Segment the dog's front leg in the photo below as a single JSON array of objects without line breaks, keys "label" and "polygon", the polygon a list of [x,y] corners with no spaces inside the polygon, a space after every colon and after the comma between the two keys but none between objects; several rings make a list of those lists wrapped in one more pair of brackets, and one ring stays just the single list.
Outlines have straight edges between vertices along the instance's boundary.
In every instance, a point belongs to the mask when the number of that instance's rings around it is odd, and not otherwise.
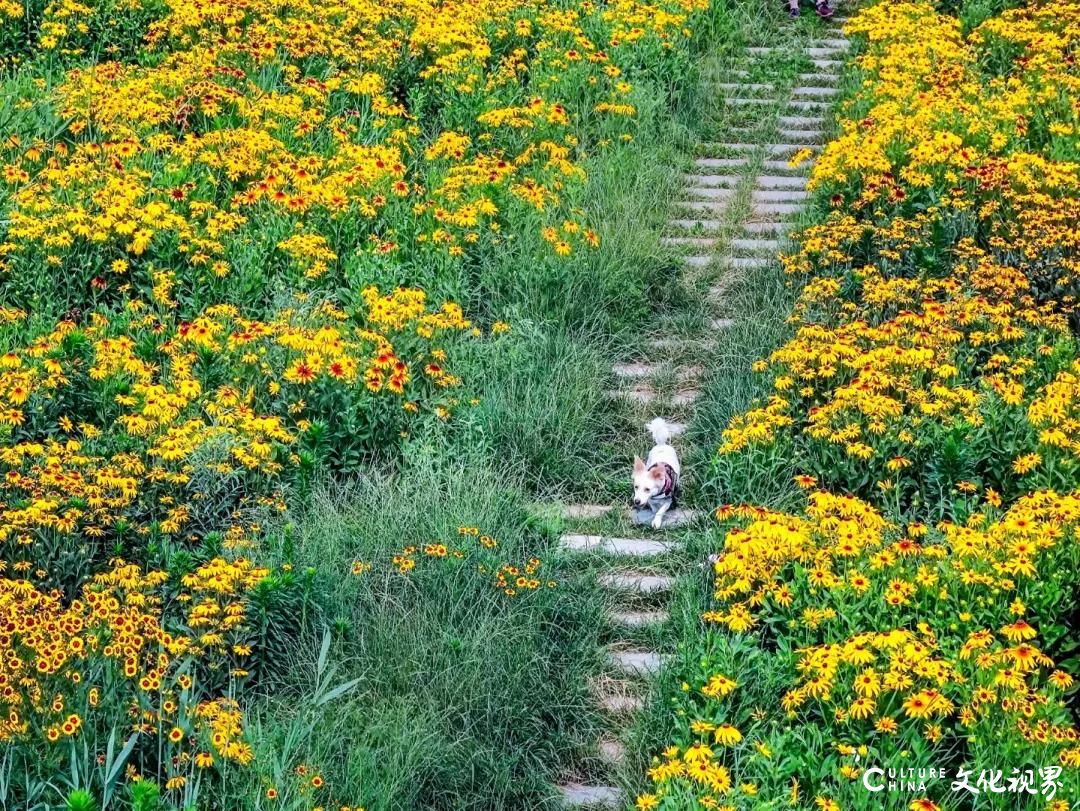
[{"label": "dog's front leg", "polygon": [[659,529],[661,527],[664,516],[671,506],[672,502],[669,500],[663,503],[657,510],[655,515],[650,525],[655,529]]}]

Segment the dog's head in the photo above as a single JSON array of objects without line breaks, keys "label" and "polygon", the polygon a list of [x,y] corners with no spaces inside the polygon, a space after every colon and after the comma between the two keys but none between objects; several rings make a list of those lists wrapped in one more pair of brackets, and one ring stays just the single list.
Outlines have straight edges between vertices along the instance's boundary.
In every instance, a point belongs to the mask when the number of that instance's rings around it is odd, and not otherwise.
[{"label": "dog's head", "polygon": [[643,460],[635,456],[632,478],[634,504],[640,507],[648,506],[650,499],[660,494],[663,490],[665,478],[664,472],[659,466],[648,470]]}]

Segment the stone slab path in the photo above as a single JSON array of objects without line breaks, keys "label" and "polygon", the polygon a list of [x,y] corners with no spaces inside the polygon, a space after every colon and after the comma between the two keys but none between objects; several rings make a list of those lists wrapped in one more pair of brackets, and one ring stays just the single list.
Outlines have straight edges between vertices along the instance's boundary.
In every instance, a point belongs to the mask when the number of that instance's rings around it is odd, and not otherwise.
[{"label": "stone slab path", "polygon": [[[787,162],[799,150],[820,151],[825,140],[825,128],[848,45],[841,31],[841,20],[833,20],[822,35],[805,43],[802,53],[812,68],[798,75],[790,91],[751,77],[766,73],[757,62],[798,53],[798,48],[747,48],[750,70],[724,70],[724,81],[712,84],[727,106],[742,111],[739,118],[753,120],[753,126],[733,129],[731,140],[703,144],[692,172],[686,175],[684,196],[673,204],[673,213],[662,245],[682,254],[686,274],[716,271],[717,280],[707,294],[717,310],[710,328],[720,331],[734,323],[723,316],[723,298],[734,277],[773,263],[783,246],[784,234],[805,205],[808,162],[794,169]],[[599,709],[609,717],[611,733],[597,742],[597,759],[607,765],[610,780],[568,781],[558,789],[567,808],[628,808],[631,801],[619,783],[619,767],[626,753],[618,732],[626,729],[647,698],[649,681],[664,667],[665,652],[641,647],[642,630],[663,625],[669,619],[663,603],[676,581],[662,564],[678,547],[675,537],[664,537],[668,529],[691,524],[702,517],[694,510],[672,510],[659,531],[631,527],[626,505],[576,504],[558,506],[561,516],[580,530],[561,536],[560,549],[567,556],[602,556],[609,565],[597,576],[598,586],[611,593],[610,624],[613,636],[607,655],[607,669],[592,690]],[[608,395],[626,403],[640,423],[661,415],[681,434],[692,415],[704,369],[699,362],[711,344],[708,336],[691,339],[665,338],[653,342],[654,357],[640,362],[616,364],[612,374],[617,386]],[[625,535],[590,532],[587,525],[598,520],[625,527]],[[672,358],[691,359],[672,366]]]}]

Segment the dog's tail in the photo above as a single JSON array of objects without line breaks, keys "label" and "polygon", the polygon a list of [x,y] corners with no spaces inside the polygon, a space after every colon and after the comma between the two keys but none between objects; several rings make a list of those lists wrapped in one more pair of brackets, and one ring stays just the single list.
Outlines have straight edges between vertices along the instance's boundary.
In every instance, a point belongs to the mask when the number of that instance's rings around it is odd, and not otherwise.
[{"label": "dog's tail", "polygon": [[657,417],[650,421],[646,426],[651,433],[655,444],[658,445],[668,445],[671,436],[671,432],[669,426],[663,418]]}]

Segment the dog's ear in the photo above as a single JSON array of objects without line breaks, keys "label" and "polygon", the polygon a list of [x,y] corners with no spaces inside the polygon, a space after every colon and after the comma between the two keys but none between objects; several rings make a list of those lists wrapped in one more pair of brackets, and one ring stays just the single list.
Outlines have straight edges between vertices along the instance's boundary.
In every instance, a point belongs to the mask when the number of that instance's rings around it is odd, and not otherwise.
[{"label": "dog's ear", "polygon": [[644,461],[637,456],[635,456],[634,461],[634,473],[643,473],[646,469]]},{"label": "dog's ear", "polygon": [[655,467],[649,472],[651,477],[656,480],[662,480],[664,477],[664,472],[659,466]]}]

